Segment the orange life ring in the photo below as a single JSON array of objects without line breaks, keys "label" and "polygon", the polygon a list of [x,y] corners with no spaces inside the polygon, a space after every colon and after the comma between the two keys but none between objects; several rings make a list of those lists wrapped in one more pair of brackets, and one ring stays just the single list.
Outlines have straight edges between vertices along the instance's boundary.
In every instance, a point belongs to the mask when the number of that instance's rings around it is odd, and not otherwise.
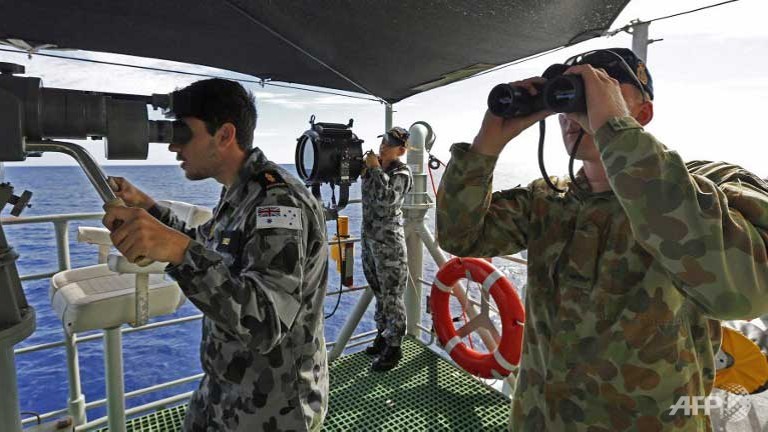
[{"label": "orange life ring", "polygon": [[[431,289],[430,302],[434,326],[440,342],[453,360],[468,372],[479,377],[503,379],[515,370],[520,361],[525,317],[524,309],[519,297],[511,282],[497,269],[485,260],[476,258],[462,258],[456,257],[445,263],[437,273]],[[501,338],[496,350],[490,353],[476,351],[462,342],[453,323],[449,303],[453,285],[466,276],[468,272],[473,281],[482,283],[482,288],[491,295],[497,306],[502,325]]]},{"label": "orange life ring", "polygon": [[[722,340],[720,351],[715,355],[716,367],[714,386],[727,391],[734,386],[740,386],[750,394],[756,391],[768,382],[768,360],[757,345],[738,330],[722,326]],[[728,361],[729,357],[732,363]]]}]

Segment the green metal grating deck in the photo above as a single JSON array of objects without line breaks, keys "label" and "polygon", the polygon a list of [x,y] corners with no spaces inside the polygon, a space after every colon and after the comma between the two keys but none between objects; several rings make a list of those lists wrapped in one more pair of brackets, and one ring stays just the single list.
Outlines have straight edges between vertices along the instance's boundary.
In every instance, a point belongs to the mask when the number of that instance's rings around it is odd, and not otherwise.
[{"label": "green metal grating deck", "polygon": [[[502,394],[471,377],[418,342],[408,338],[403,345],[403,359],[397,368],[387,373],[374,373],[370,371],[371,358],[361,352],[341,357],[330,368],[330,404],[323,431],[498,431],[507,429],[509,411],[509,400]],[[182,421],[187,406],[176,406],[127,422],[127,431],[132,432],[144,432],[177,431]]]}]

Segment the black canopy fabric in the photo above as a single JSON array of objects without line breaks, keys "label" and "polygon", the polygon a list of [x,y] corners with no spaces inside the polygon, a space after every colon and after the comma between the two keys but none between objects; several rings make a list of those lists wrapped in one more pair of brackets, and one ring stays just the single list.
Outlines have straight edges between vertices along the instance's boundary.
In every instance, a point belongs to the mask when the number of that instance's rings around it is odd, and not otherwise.
[{"label": "black canopy fabric", "polygon": [[0,0],[0,39],[20,39],[34,46],[53,44],[57,47],[124,54],[211,66],[252,75],[261,78],[371,94],[392,103],[425,90],[450,83],[483,70],[557,47],[600,35],[610,26],[629,0],[263,0],[131,0],[109,1],[77,0]]}]

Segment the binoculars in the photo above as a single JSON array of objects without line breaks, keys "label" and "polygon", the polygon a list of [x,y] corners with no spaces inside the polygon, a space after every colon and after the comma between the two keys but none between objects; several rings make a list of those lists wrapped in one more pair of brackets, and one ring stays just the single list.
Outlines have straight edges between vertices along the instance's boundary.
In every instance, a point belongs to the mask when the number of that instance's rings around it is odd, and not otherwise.
[{"label": "binoculars", "polygon": [[542,84],[534,84],[538,91],[538,95],[532,96],[525,87],[517,86],[505,83],[495,86],[489,94],[487,103],[489,109],[494,115],[504,118],[523,117],[539,111],[546,110],[559,113],[586,112],[586,98],[583,80],[579,75],[562,75],[569,66],[558,64],[549,67],[542,76],[548,80]]}]

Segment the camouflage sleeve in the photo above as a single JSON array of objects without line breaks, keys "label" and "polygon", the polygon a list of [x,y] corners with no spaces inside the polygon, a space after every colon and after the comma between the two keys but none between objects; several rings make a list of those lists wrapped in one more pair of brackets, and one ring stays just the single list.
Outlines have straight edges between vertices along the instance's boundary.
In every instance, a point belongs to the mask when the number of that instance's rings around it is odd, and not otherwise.
[{"label": "camouflage sleeve", "polygon": [[472,152],[467,143],[459,143],[452,147],[452,157],[441,180],[437,198],[437,209],[436,216],[438,241],[441,248],[458,256],[475,256],[488,257],[515,253],[527,247],[527,238],[531,196],[529,189],[520,187],[500,192],[491,193],[493,173],[497,158]]},{"label": "camouflage sleeve", "polygon": [[179,218],[167,207],[157,203],[147,210],[154,217],[166,225],[174,229],[183,233],[192,238],[196,238],[196,230],[193,228],[188,228],[185,222]]},{"label": "camouflage sleeve", "polygon": [[179,284],[186,296],[210,319],[220,326],[223,330],[258,352],[267,352],[280,343],[294,323],[300,308],[306,240],[303,234],[309,225],[309,218],[299,201],[284,187],[272,187],[258,206],[283,206],[295,208],[301,218],[300,227],[292,228],[257,227],[257,207],[253,208],[245,229],[241,257],[242,271],[233,273],[218,252],[206,248],[200,243],[192,241],[185,254],[184,260],[179,266],[169,266],[167,271]]},{"label": "camouflage sleeve", "polygon": [[375,168],[368,169],[366,175],[370,177],[368,184],[369,188],[368,192],[379,203],[386,206],[392,206],[401,204],[407,191],[409,182],[409,175],[402,173],[398,173],[391,176],[384,172],[380,166]]},{"label": "camouflage sleeve", "polygon": [[612,188],[628,216],[633,234],[643,246],[673,277],[679,290],[710,317],[723,320],[752,318],[768,312],[768,271],[766,249],[768,238],[768,196],[762,190],[739,183],[719,186],[704,176],[690,174],[679,155],[669,150],[648,133],[631,117],[612,119],[596,133],[596,142]]}]

